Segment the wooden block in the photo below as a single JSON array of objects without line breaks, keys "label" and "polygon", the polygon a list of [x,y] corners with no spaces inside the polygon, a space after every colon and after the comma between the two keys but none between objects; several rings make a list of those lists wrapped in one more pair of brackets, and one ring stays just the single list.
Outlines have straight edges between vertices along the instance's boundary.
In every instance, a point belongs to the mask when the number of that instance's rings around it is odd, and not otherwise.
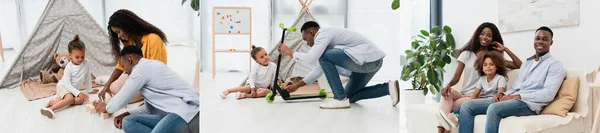
[{"label": "wooden block", "polygon": [[102,118],[105,119],[106,119],[110,117],[110,114],[108,113],[101,113]]},{"label": "wooden block", "polygon": [[86,110],[86,112],[90,112],[91,108],[92,107],[94,106],[90,104],[86,104],[86,108],[85,106]]},{"label": "wooden block", "polygon": [[93,114],[97,114],[98,113],[96,109],[94,108],[96,107],[91,107],[90,109],[90,113]]}]

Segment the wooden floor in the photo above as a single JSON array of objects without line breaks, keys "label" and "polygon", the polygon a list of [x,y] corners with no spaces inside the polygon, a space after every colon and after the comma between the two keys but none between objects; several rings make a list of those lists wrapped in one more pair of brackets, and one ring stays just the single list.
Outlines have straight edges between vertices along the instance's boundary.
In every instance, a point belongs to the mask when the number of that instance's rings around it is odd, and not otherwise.
[{"label": "wooden floor", "polygon": [[[229,95],[226,99],[221,99],[218,94],[223,90],[227,89],[239,84],[245,77],[245,73],[221,73],[217,74],[216,78],[212,79],[210,73],[201,73],[200,87],[202,91],[200,95],[201,107],[201,114],[200,118],[201,132],[206,133],[236,133],[240,132],[249,133],[399,133],[397,132],[406,133],[404,110],[404,105],[402,102],[396,107],[391,106],[391,98],[388,96],[368,100],[360,101],[356,104],[352,104],[350,109],[324,110],[319,108],[320,100],[313,100],[293,102],[289,102],[284,101],[279,97],[272,103],[267,103],[264,98],[236,100],[234,94]],[[375,83],[384,81],[371,81]]]},{"label": "wooden floor", "polygon": [[[55,119],[50,119],[40,114],[40,110],[52,97],[31,101],[26,100],[18,88],[13,89],[0,89],[0,133],[120,133],[124,131],[113,126],[113,117],[125,111],[126,109],[123,109],[114,114],[108,119],[102,119],[100,115],[96,114],[91,114],[85,111],[85,105],[73,106],[62,109],[55,112]],[[195,59],[195,49],[187,46],[170,46],[167,47],[169,67],[178,73],[191,84],[193,83],[193,76]],[[0,62],[0,77],[2,77],[13,62],[16,54],[13,50],[5,52],[6,62]],[[129,104],[127,109],[136,108],[140,103]],[[91,99],[97,99],[97,95],[89,95]]]}]

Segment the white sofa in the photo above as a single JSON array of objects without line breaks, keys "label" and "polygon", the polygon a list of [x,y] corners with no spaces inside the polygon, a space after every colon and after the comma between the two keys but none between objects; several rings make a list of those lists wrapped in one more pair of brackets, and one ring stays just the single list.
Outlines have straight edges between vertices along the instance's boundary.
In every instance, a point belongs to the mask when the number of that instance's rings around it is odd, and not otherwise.
[{"label": "white sofa", "polygon": [[[579,77],[580,79],[579,93],[575,104],[566,117],[562,117],[554,115],[547,115],[547,114],[519,117],[508,117],[501,120],[499,133],[531,133],[535,132],[552,133],[589,133],[591,130],[595,107],[592,106],[592,101],[594,98],[594,91],[587,85],[585,73],[581,70],[571,69],[567,69],[567,78],[575,77]],[[407,105],[405,114],[406,116],[406,123],[409,133],[437,133],[437,120],[434,114],[439,110],[439,104],[435,103],[433,104],[423,104]],[[485,126],[486,120],[486,115],[479,115],[475,117],[474,133],[483,133]],[[512,85],[519,70],[511,70],[508,75],[509,79],[508,86],[509,90]],[[460,85],[452,87],[455,88],[460,88]],[[455,128],[452,132],[456,133],[457,129]]]}]

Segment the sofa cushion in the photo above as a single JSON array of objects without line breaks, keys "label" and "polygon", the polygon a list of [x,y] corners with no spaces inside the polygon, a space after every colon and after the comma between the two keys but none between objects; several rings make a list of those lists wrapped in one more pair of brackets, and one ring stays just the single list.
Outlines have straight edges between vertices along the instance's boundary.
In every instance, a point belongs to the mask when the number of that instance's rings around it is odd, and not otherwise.
[{"label": "sofa cushion", "polygon": [[[583,123],[583,119],[579,118],[580,119],[574,119],[571,117],[561,117],[556,115],[542,114],[541,115],[537,115],[517,117],[514,116],[503,118],[500,123],[499,128],[499,133],[523,133],[528,132],[526,133],[537,132],[547,132],[550,128],[554,128],[566,125],[569,125],[570,132],[576,133],[580,132],[584,132],[584,125],[579,123]],[[486,115],[477,115],[475,119],[474,133],[484,133],[486,121]],[[573,115],[571,112],[567,115]],[[576,124],[568,124],[570,123],[578,123]],[[452,131],[455,132],[456,130]]]},{"label": "sofa cushion", "polygon": [[578,93],[579,86],[579,82],[580,82],[578,77],[573,77],[575,78],[571,78],[564,80],[553,101],[543,109],[541,113],[544,114],[552,114],[557,115],[563,117],[565,117],[571,108],[572,108],[576,101]]}]

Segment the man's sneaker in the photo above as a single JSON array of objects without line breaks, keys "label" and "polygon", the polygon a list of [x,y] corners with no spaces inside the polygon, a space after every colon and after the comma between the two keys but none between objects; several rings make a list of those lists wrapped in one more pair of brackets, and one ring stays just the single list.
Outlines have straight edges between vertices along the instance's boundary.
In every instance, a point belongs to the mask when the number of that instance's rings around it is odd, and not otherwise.
[{"label": "man's sneaker", "polygon": [[47,108],[43,108],[40,110],[42,115],[47,116],[47,117],[52,119],[54,115],[54,113],[51,109]]},{"label": "man's sneaker", "polygon": [[320,104],[320,108],[323,109],[337,109],[350,108],[350,106],[349,99],[347,98],[343,100],[332,99],[334,100],[332,100],[326,101]]},{"label": "man's sneaker", "polygon": [[389,94],[391,97],[392,101],[392,105],[395,106],[399,103],[400,98],[400,94],[398,93],[400,93],[399,89],[398,80],[390,80],[388,84]]},{"label": "man's sneaker", "polygon": [[444,120],[449,124],[451,128],[456,128],[458,126],[458,122],[459,122],[457,117],[452,113],[446,113],[441,110],[438,112],[444,115],[441,115]]}]

